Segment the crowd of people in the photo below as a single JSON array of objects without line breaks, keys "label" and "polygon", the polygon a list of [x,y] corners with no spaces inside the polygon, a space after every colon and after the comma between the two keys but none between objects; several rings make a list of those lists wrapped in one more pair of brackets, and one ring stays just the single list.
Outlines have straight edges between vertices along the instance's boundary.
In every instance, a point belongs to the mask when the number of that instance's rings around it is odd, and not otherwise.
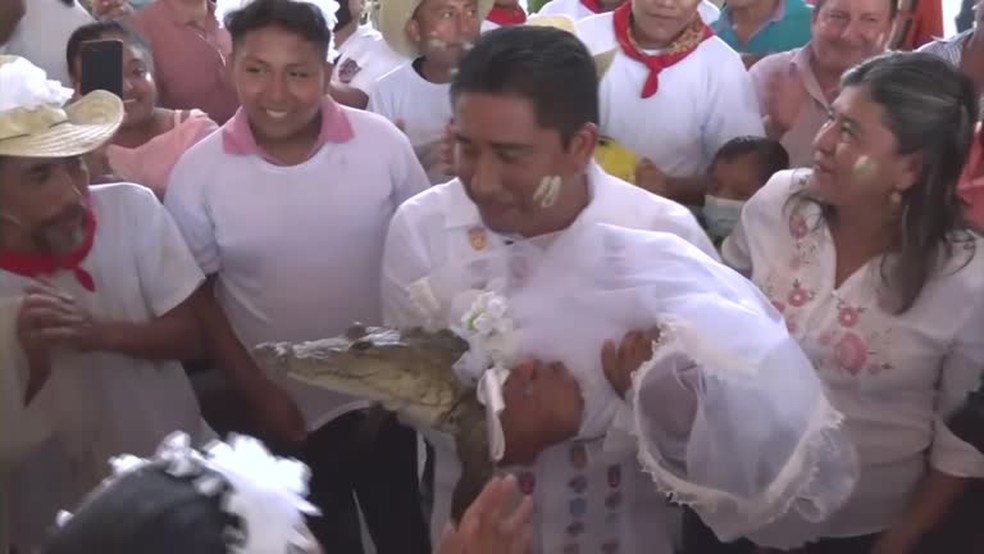
[{"label": "crowd of people", "polygon": [[[949,431],[944,421],[984,379],[984,135],[981,130],[984,83],[984,1],[954,37],[943,37],[939,0],[558,0],[377,0],[0,0],[0,474],[0,551],[6,553],[240,552],[415,553],[906,554],[978,552],[984,545],[973,511],[981,504],[984,454]],[[342,334],[354,323],[455,330],[471,347],[453,370],[487,408],[491,455],[500,472],[458,519],[452,514],[453,489],[463,470],[453,437],[374,412],[366,401],[271,373],[253,353],[260,343],[313,341]],[[86,44],[111,40],[122,46],[120,93],[86,90]]]}]

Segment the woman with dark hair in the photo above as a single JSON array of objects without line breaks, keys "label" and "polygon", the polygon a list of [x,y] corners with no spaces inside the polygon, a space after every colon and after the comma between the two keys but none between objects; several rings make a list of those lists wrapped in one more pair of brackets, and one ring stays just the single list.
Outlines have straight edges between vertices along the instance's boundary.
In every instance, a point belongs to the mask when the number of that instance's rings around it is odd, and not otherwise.
[{"label": "woman with dark hair", "polygon": [[86,41],[115,39],[123,42],[123,95],[125,118],[122,125],[108,146],[101,152],[105,154],[89,160],[90,172],[95,175],[111,175],[118,179],[147,186],[162,200],[171,170],[182,154],[199,141],[218,129],[218,125],[200,110],[175,110],[159,107],[158,102],[158,88],[154,78],[154,62],[149,46],[138,34],[117,21],[104,21],[83,26],[76,30],[69,39],[66,49],[66,57],[73,83],[78,91],[81,78],[81,45]]},{"label": "woman with dark hair", "polygon": [[[723,247],[723,256],[730,265],[750,276],[784,316],[791,331],[814,364],[833,405],[843,413],[861,464],[861,477],[850,501],[828,521],[816,524],[827,539],[806,547],[806,553],[906,554],[915,551],[921,540],[941,522],[970,477],[984,477],[984,456],[949,432],[940,422],[977,385],[984,363],[984,258],[978,252],[983,242],[965,224],[956,184],[971,143],[976,110],[974,85],[948,63],[925,53],[892,53],[865,61],[845,74],[828,120],[816,137],[813,169],[779,172],[745,205],[739,225]],[[753,552],[751,544],[720,545],[690,519],[685,534],[694,553]]]}]

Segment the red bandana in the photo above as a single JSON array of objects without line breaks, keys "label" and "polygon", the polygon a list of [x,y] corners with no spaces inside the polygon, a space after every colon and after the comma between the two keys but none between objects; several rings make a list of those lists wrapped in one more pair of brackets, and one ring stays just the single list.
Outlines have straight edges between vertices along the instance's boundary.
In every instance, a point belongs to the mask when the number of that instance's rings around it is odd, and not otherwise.
[{"label": "red bandana", "polygon": [[0,269],[28,277],[35,277],[52,274],[61,270],[71,270],[78,281],[85,289],[91,292],[95,291],[95,283],[92,275],[80,266],[89,254],[93,244],[96,227],[96,220],[91,210],[87,210],[84,219],[84,235],[82,243],[78,248],[64,256],[54,256],[47,254],[15,252],[0,252]]},{"label": "red bandana", "polygon": [[597,14],[605,12],[605,10],[600,1],[601,0],[580,0],[581,4],[587,9],[593,13]]},{"label": "red bandana", "polygon": [[498,25],[502,26],[521,25],[526,23],[527,19],[527,15],[523,9],[518,5],[507,7],[495,5],[489,13],[486,19]]},{"label": "red bandana", "polygon": [[680,35],[673,43],[660,54],[652,55],[642,52],[630,35],[631,11],[631,2],[626,2],[613,12],[613,19],[616,38],[623,53],[632,59],[642,63],[649,68],[649,75],[642,90],[642,98],[648,98],[654,95],[658,89],[658,78],[661,71],[677,63],[685,58],[691,53],[705,40],[713,36],[713,31],[699,17],[689,26]]}]

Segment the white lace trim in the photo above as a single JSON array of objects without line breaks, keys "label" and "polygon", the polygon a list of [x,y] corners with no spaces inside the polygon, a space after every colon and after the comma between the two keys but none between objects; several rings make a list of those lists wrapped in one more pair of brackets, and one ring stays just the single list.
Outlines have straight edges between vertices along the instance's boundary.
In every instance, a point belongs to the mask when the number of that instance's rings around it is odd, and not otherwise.
[{"label": "white lace trim", "polygon": [[[835,436],[842,433],[843,415],[833,407],[823,394],[819,396],[804,435],[770,485],[756,497],[745,498],[690,482],[664,467],[665,462],[657,448],[651,448],[647,440],[639,430],[644,428],[642,411],[634,408],[639,405],[640,384],[655,366],[655,356],[634,373],[616,428],[632,437],[637,447],[639,461],[644,471],[651,476],[657,488],[674,502],[700,510],[717,511],[723,507],[742,517],[730,525],[716,525],[713,530],[721,540],[728,541],[753,534],[794,510],[806,521],[816,523],[825,519],[846,500],[851,491],[838,487],[836,491],[827,490],[829,483],[820,483],[820,467],[830,454],[848,456],[856,462],[856,453],[852,450],[845,452]],[[761,378],[761,373],[752,376],[747,368],[736,373],[731,366],[742,367],[728,362],[726,370],[702,360],[701,369],[704,378],[728,380]],[[660,342],[661,347],[682,348],[680,344],[670,345],[682,337],[675,333],[672,325],[661,326]],[[816,537],[806,535],[792,539],[782,538],[782,544],[768,544],[775,547],[795,548]],[[857,475],[848,475],[843,478],[854,484]],[[610,440],[614,446],[625,440],[615,437]],[[631,420],[627,422],[626,411],[631,412]]]}]

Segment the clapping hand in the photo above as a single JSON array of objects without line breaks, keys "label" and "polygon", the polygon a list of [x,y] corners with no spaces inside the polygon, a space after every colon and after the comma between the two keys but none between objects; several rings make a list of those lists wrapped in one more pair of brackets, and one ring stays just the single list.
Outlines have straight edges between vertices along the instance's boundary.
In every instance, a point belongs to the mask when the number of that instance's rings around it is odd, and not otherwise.
[{"label": "clapping hand", "polygon": [[46,283],[39,281],[25,288],[25,295],[18,315],[17,326],[18,337],[24,351],[29,354],[45,354],[53,348],[62,347],[83,351],[98,349],[99,339],[99,328],[89,312],[70,295]]}]

